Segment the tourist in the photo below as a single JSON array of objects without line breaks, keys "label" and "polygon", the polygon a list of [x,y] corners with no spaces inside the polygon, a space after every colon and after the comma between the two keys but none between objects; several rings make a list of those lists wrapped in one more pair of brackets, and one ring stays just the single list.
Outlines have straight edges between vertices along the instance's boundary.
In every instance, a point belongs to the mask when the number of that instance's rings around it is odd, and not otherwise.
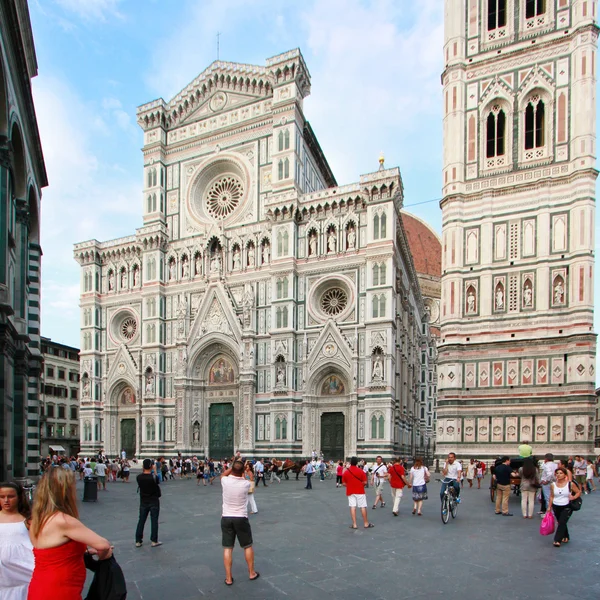
[{"label": "tourist", "polygon": [[327,466],[325,462],[326,461],[321,460],[319,466],[320,481],[324,481],[325,479],[325,471]]},{"label": "tourist", "polygon": [[591,459],[587,459],[586,476],[586,484],[587,492],[596,491],[596,489],[593,478],[597,474],[595,471],[595,467],[593,462]]},{"label": "tourist", "polygon": [[273,458],[271,462],[270,472],[271,474],[270,482],[272,483],[275,478],[279,483],[281,483],[281,479],[278,475],[279,469],[281,465],[281,461],[279,461],[275,458]]},{"label": "tourist", "polygon": [[581,491],[577,484],[568,480],[567,473],[567,469],[561,467],[557,467],[555,474],[556,481],[551,484],[550,499],[549,505],[552,509],[558,523],[554,538],[554,546],[558,547],[570,541],[570,535],[568,530],[567,523],[572,513],[570,506],[570,502],[580,497]]},{"label": "tourist", "polygon": [[476,465],[476,469],[477,487],[479,490],[481,487],[481,480],[483,479],[484,473],[484,467],[482,462],[481,461],[477,461]]},{"label": "tourist", "polygon": [[139,517],[135,535],[135,544],[138,548],[142,546],[144,529],[148,515],[150,514],[151,524],[151,546],[156,547],[162,545],[158,540],[158,522],[160,510],[160,504],[161,490],[155,476],[152,471],[153,465],[151,459],[146,458],[143,462],[143,472],[137,476],[136,480],[138,485],[140,498]]},{"label": "tourist", "polygon": [[350,467],[345,470],[343,474],[343,484],[346,488],[346,493],[348,500],[352,522],[351,529],[357,529],[356,512],[356,507],[360,508],[364,524],[364,528],[371,528],[375,526],[369,522],[367,514],[367,503],[364,484],[367,482],[367,477],[363,470],[357,466],[358,462],[357,457],[352,457],[350,463]]},{"label": "tourist", "polygon": [[213,457],[209,458],[208,466],[209,474],[209,481],[210,485],[213,485],[214,479],[216,478],[215,465],[215,464]]},{"label": "tourist", "polygon": [[509,501],[511,489],[511,485],[510,485],[512,470],[510,466],[510,459],[507,455],[501,458],[500,463],[495,468],[493,478],[497,481],[496,492],[495,512],[497,515],[502,514],[502,516],[513,516],[513,514],[509,512]]},{"label": "tourist", "polygon": [[0,591],[0,596],[9,600],[26,600],[29,585],[34,567],[34,556],[26,522],[30,517],[30,509],[28,500],[21,485],[11,482],[0,484]]},{"label": "tourist", "polygon": [[551,485],[555,480],[555,473],[557,466],[554,462],[554,458],[552,453],[547,453],[544,457],[544,462],[542,466],[540,478],[542,487],[542,504],[540,514],[544,514],[550,506],[549,503]]},{"label": "tourist", "polygon": [[563,468],[567,470],[567,477],[570,482],[574,481],[573,469],[568,467],[569,461],[565,461],[559,458],[558,463],[558,468]]},{"label": "tourist", "polygon": [[110,466],[110,477],[113,482],[117,482],[117,476],[120,469],[116,459],[113,459],[113,460]]},{"label": "tourist", "polygon": [[469,464],[467,465],[466,478],[468,482],[470,488],[474,487],[473,486],[473,480],[475,476],[475,472],[476,468],[475,460],[471,457]]},{"label": "tourist", "polygon": [[442,481],[440,492],[440,499],[443,499],[447,486],[451,485],[455,488],[457,502],[460,503],[460,482],[462,478],[462,465],[456,460],[456,456],[454,452],[450,452],[442,470],[442,474],[447,481]]},{"label": "tourist", "polygon": [[244,477],[244,464],[238,460],[234,460],[232,466],[224,471],[221,476],[222,496],[223,500],[221,526],[224,563],[226,576],[225,585],[233,585],[232,569],[233,551],[236,538],[244,552],[245,558],[248,568],[249,580],[257,580],[260,574],[254,570],[254,557],[252,533],[247,513],[248,493],[251,483]]},{"label": "tourist", "polygon": [[258,485],[262,479],[262,481],[264,486],[267,486],[266,481],[264,474],[264,463],[259,458],[254,467],[255,475],[255,484]]},{"label": "tourist", "polygon": [[106,492],[106,473],[107,471],[106,466],[102,461],[98,461],[94,470],[94,472],[97,476],[97,486],[99,490],[102,489]]},{"label": "tourist", "polygon": [[573,466],[573,471],[575,480],[578,486],[581,490],[585,490],[586,485],[587,467],[587,462],[582,456],[578,455],[575,459]]},{"label": "tourist", "polygon": [[197,486],[201,485],[200,484],[201,479],[204,487],[205,485],[206,487],[205,473],[205,469],[204,462],[200,460],[198,463],[196,472]]},{"label": "tourist", "polygon": [[410,471],[410,478],[409,487],[412,487],[413,507],[412,514],[415,515],[422,516],[422,507],[423,501],[427,499],[427,484],[430,476],[429,471],[423,463],[422,458],[416,458],[413,466]]},{"label": "tourist", "polygon": [[77,505],[75,479],[71,471],[60,469],[51,469],[42,477],[37,486],[29,534],[34,549],[35,565],[28,593],[27,600],[81,600],[82,592],[86,577],[86,569],[84,563],[84,552],[96,554],[101,561],[112,557],[112,547],[108,541],[83,525],[79,520]]},{"label": "tourist", "polygon": [[126,482],[129,483],[130,471],[130,466],[129,461],[125,459],[122,463],[121,472],[122,470],[122,482]]},{"label": "tourist", "polygon": [[393,515],[397,517],[399,513],[399,507],[403,494],[403,488],[409,484],[406,478],[406,474],[400,458],[394,458],[393,463],[387,471],[387,477],[390,483],[391,493],[393,501],[393,510],[392,508]]},{"label": "tourist", "polygon": [[306,477],[307,478],[306,483],[305,489],[311,489],[312,491],[312,487],[311,478],[315,471],[315,467],[313,466],[312,462],[307,460],[303,469]]},{"label": "tourist", "polygon": [[339,461],[337,466],[336,469],[336,487],[340,487],[342,484],[342,477],[344,469],[343,461]]},{"label": "tourist", "polygon": [[523,466],[519,468],[519,475],[521,479],[520,489],[521,497],[521,508],[523,518],[527,518],[532,519],[535,507],[535,498],[538,490],[541,486],[537,469],[532,458],[526,458],[523,462]]},{"label": "tourist", "polygon": [[251,462],[246,460],[244,475],[246,480],[250,481],[250,487],[248,491],[248,504],[250,508],[250,513],[253,514],[259,513],[258,512],[257,506],[255,498],[255,484],[254,475]]},{"label": "tourist", "polygon": [[381,502],[382,509],[386,505],[382,495],[384,487],[384,484],[387,478],[387,468],[381,456],[376,456],[376,463],[372,470],[372,483],[375,488],[375,500],[372,509],[377,509],[377,502]]}]

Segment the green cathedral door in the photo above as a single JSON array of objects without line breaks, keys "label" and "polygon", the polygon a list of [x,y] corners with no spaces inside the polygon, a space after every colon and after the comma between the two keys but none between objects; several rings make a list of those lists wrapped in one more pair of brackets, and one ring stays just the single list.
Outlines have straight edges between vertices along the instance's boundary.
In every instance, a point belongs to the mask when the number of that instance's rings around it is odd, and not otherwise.
[{"label": "green cathedral door", "polygon": [[120,423],[121,429],[121,446],[120,450],[125,450],[128,459],[135,456],[136,444],[136,423],[135,419],[122,419]]},{"label": "green cathedral door", "polygon": [[223,403],[221,404],[211,404],[209,411],[209,425],[210,429],[209,440],[209,455],[216,460],[233,457],[234,451],[234,408],[232,403]]},{"label": "green cathedral door", "polygon": [[321,450],[326,460],[341,460],[345,459],[344,442],[344,417],[343,413],[324,413],[321,419]]}]

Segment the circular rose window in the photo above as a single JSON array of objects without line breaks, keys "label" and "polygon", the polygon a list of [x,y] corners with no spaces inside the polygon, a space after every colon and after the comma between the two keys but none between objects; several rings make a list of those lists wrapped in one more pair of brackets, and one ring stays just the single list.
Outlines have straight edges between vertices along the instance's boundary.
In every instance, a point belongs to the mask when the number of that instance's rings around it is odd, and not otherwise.
[{"label": "circular rose window", "polygon": [[322,311],[329,316],[337,316],[345,310],[348,302],[348,297],[346,293],[343,289],[337,287],[335,288],[330,288],[323,293],[320,300],[320,306]]},{"label": "circular rose window", "polygon": [[235,210],[243,196],[243,186],[241,180],[233,174],[229,174],[220,178],[213,182],[206,193],[206,205],[207,211],[213,218],[221,220],[226,218]]},{"label": "circular rose window", "polygon": [[123,338],[128,341],[132,340],[134,338],[137,331],[137,323],[134,317],[126,317],[122,322],[120,328],[120,332]]}]

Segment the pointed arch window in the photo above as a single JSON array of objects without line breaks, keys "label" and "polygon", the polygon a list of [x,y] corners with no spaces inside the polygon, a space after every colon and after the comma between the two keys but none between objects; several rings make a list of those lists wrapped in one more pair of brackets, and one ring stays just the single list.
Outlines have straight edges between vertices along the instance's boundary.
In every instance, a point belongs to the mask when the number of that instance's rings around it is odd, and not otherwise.
[{"label": "pointed arch window", "polygon": [[545,142],[545,106],[543,101],[538,96],[534,96],[528,103],[525,110],[525,150],[544,147]]},{"label": "pointed arch window", "polygon": [[146,437],[147,441],[155,441],[156,431],[155,421],[153,419],[149,419],[146,423]]},{"label": "pointed arch window", "polygon": [[288,129],[286,129],[284,133],[284,149],[286,149],[286,150],[290,148],[290,133]]},{"label": "pointed arch window", "polygon": [[387,234],[386,231],[387,218],[385,212],[383,212],[380,219],[380,238],[385,238]]},{"label": "pointed arch window", "polygon": [[384,317],[386,313],[386,296],[383,294],[379,296],[379,317]]},{"label": "pointed arch window", "polygon": [[283,168],[283,162],[284,161],[280,160],[278,162],[278,180],[282,180],[284,171]]},{"label": "pointed arch window", "polygon": [[379,239],[379,226],[380,222],[379,215],[377,214],[376,213],[373,219],[373,238],[374,240]]},{"label": "pointed arch window", "polygon": [[490,31],[506,26],[506,0],[488,0],[488,31]]},{"label": "pointed arch window", "polygon": [[155,186],[157,185],[157,172],[155,168],[153,169],[152,170],[152,185]]},{"label": "pointed arch window", "polygon": [[290,162],[288,158],[285,158],[283,162],[284,162],[284,177],[285,179],[289,178],[290,168]]},{"label": "pointed arch window", "polygon": [[384,419],[383,415],[378,415],[374,414],[371,418],[371,439],[384,439]]},{"label": "pointed arch window", "polygon": [[544,14],[546,10],[546,0],[526,0],[525,15],[526,19],[528,19]]},{"label": "pointed arch window", "polygon": [[506,123],[506,119],[504,111],[496,104],[492,109],[487,118],[486,133],[486,154],[487,158],[491,158],[505,155]]},{"label": "pointed arch window", "polygon": [[385,285],[386,283],[386,267],[385,263],[379,265],[379,285]]},{"label": "pointed arch window", "polygon": [[378,286],[379,284],[379,266],[376,262],[373,266],[372,270],[373,286]]}]

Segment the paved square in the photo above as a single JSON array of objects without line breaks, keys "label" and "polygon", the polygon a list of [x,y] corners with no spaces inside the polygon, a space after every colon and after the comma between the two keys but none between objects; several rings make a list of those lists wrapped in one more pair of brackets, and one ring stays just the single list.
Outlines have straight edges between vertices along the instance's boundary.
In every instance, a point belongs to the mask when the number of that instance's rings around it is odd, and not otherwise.
[{"label": "paved square", "polygon": [[[350,519],[344,488],[336,489],[334,480],[323,482],[314,479],[312,491],[305,490],[303,478],[257,488],[256,499],[260,513],[251,517],[259,580],[249,582],[241,549],[234,550],[233,587],[224,586],[220,526],[221,488],[217,480],[213,486],[197,487],[195,480],[171,481],[162,486],[159,538],[165,545],[154,549],[149,546],[150,520],[146,525],[144,546],[138,549],[133,544],[139,501],[133,472],[131,484],[111,483],[107,492],[99,492],[99,502],[81,504],[81,520],[115,544],[115,556],[124,570],[131,600],[193,600],[205,595],[219,598],[290,599],[394,600],[408,598],[514,599],[572,600],[599,599],[600,591],[598,580],[600,549],[600,492],[585,496],[583,510],[573,516],[569,524],[573,541],[566,547],[553,548],[551,538],[539,536],[539,517],[529,521],[521,518],[519,499],[511,497],[512,518],[495,516],[486,478],[481,490],[465,488],[457,518],[444,525],[440,519],[439,482],[429,483],[430,499],[424,503],[424,517],[411,516],[412,503],[410,492],[405,492],[398,519],[392,516],[389,487],[385,490],[387,508],[367,511],[376,528],[349,530]],[[370,504],[374,495],[372,487],[367,493]],[[82,496],[82,484],[78,482],[78,495]]]}]

